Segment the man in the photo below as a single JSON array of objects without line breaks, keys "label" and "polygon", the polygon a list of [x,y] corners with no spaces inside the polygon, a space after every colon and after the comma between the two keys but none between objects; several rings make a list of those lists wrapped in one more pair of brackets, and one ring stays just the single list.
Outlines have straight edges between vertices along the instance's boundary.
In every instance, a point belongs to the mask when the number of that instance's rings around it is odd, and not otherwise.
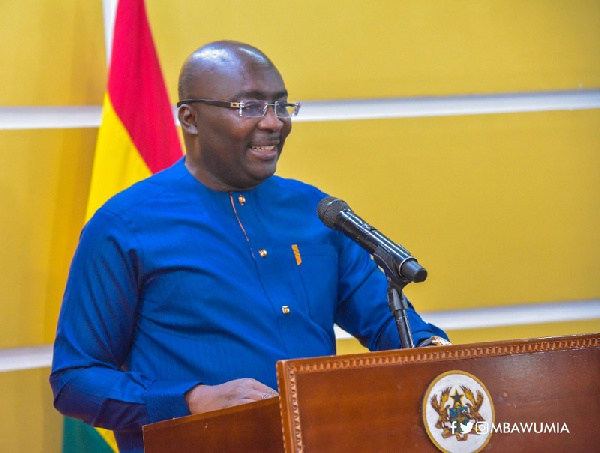
[{"label": "man", "polygon": [[[289,103],[284,81],[273,63],[260,50],[240,42],[215,42],[198,49],[184,63],[179,80],[179,114],[187,155],[172,167],[133,186],[109,200],[85,226],[71,267],[58,326],[51,379],[57,409],[66,415],[79,418],[93,425],[114,430],[121,453],[143,451],[141,426],[161,420],[228,407],[276,395],[275,362],[281,359],[335,354],[334,322],[350,332],[372,351],[401,347],[399,337],[386,300],[387,281],[366,252],[340,233],[325,227],[316,215],[316,204],[327,195],[312,186],[274,176],[277,163],[299,105]],[[445,333],[425,322],[411,309],[408,315],[415,343]]]}]

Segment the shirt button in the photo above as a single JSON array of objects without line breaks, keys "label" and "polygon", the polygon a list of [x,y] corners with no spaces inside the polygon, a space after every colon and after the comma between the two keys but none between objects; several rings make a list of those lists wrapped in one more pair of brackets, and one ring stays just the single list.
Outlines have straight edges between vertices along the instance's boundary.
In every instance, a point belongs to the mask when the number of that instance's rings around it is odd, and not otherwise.
[{"label": "shirt button", "polygon": [[238,200],[240,204],[240,205],[244,205],[246,201],[246,199],[243,195],[239,195]]},{"label": "shirt button", "polygon": [[283,306],[281,307],[283,314],[285,314],[286,315],[290,313],[290,309],[289,306]]},{"label": "shirt button", "polygon": [[267,250],[263,249],[260,249],[259,251],[259,255],[263,258],[265,258],[267,255]]}]

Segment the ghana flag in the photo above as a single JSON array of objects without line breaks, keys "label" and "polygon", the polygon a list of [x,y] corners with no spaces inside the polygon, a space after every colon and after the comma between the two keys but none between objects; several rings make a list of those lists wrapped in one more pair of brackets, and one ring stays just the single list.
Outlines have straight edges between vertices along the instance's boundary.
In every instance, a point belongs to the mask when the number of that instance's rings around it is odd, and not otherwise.
[{"label": "ghana flag", "polygon": [[120,0],[117,7],[107,91],[104,98],[102,119],[97,141],[87,213],[88,218],[111,196],[132,184],[170,165],[183,155],[178,137],[172,111],[149,25],[143,0]]},{"label": "ghana flag", "polygon": [[[170,165],[183,155],[178,137],[171,107],[147,18],[144,0],[120,0],[117,6],[107,90],[104,97],[102,118],[97,140],[87,210],[87,220],[111,196],[132,184]],[[93,428],[77,420],[65,418],[63,445],[63,453],[110,453],[118,451],[112,432]]]}]

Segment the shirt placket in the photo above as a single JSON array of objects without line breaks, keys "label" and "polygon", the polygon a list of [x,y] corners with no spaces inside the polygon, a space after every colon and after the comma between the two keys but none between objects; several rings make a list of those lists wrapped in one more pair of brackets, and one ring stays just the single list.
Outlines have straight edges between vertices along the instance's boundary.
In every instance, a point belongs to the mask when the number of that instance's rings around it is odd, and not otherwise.
[{"label": "shirt placket", "polygon": [[286,334],[290,329],[294,311],[295,303],[292,289],[283,284],[281,277],[287,270],[284,263],[275,256],[275,250],[271,248],[272,243],[269,239],[268,233],[262,223],[263,219],[259,219],[260,215],[252,204],[252,196],[241,193],[230,193],[230,200],[233,211],[240,228],[244,235],[257,270],[258,276],[277,321],[283,344],[287,347]]}]

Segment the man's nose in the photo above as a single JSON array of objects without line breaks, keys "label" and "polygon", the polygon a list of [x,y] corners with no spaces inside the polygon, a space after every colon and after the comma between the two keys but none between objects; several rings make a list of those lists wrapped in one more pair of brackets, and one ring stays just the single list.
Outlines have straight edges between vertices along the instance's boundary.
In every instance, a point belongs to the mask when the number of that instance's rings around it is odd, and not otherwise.
[{"label": "man's nose", "polygon": [[283,120],[277,117],[275,113],[273,105],[268,105],[265,114],[259,123],[259,127],[270,130],[280,130],[283,125]]}]

